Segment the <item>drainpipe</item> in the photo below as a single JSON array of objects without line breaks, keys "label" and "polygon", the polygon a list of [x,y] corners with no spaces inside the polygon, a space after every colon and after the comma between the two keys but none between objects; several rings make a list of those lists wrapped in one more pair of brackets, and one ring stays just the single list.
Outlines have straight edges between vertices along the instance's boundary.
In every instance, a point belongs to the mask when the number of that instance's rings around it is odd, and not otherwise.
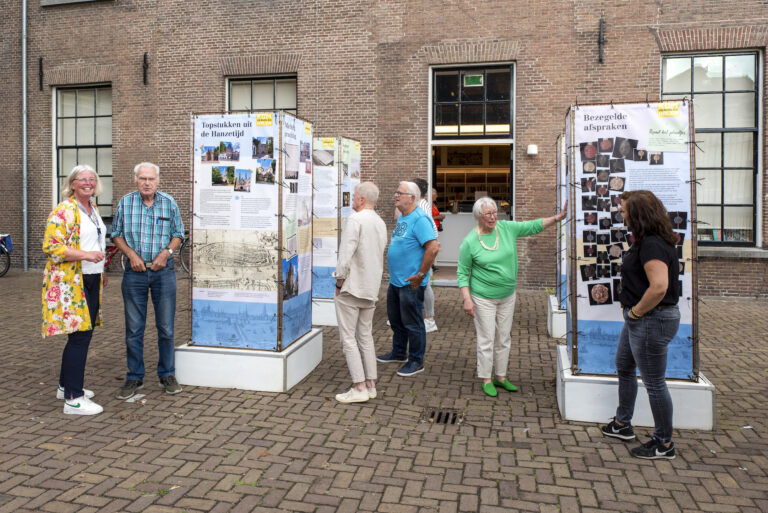
[{"label": "drainpipe", "polygon": [[28,121],[27,98],[27,0],[22,0],[22,185],[23,189],[22,193],[23,207],[23,259],[24,271],[28,272],[28,248],[29,244],[28,237],[28,160],[27,139]]}]

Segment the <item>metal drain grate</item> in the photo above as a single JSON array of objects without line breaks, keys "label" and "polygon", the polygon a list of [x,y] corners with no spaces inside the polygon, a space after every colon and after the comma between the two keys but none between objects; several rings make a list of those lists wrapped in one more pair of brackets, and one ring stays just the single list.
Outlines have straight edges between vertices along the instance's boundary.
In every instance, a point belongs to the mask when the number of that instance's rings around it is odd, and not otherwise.
[{"label": "metal drain grate", "polygon": [[444,408],[440,409],[436,408],[425,408],[422,414],[420,421],[438,424],[451,425],[461,424],[464,420],[464,412],[456,409],[450,409]]}]

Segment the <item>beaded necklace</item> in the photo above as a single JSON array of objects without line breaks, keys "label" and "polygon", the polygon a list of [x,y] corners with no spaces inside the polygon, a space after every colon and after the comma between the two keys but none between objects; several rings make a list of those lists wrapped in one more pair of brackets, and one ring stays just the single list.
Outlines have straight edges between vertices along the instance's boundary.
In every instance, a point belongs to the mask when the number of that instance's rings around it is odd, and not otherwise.
[{"label": "beaded necklace", "polygon": [[482,239],[479,229],[475,229],[478,235],[478,239],[480,243],[483,248],[489,251],[494,251],[498,249],[499,243],[499,237],[498,232],[494,227],[495,235],[495,242],[492,248],[485,245]]}]

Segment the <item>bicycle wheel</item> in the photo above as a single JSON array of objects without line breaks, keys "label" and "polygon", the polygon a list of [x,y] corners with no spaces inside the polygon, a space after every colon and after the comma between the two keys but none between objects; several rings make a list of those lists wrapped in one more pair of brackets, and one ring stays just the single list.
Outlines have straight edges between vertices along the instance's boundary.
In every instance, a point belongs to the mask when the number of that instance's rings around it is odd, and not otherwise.
[{"label": "bicycle wheel", "polygon": [[182,268],[188,275],[190,272],[190,261],[191,257],[189,248],[188,247],[188,242],[186,238],[179,249],[179,260]]},{"label": "bicycle wheel", "polygon": [[11,262],[10,261],[10,255],[4,248],[0,248],[0,277],[7,273],[10,267]]}]

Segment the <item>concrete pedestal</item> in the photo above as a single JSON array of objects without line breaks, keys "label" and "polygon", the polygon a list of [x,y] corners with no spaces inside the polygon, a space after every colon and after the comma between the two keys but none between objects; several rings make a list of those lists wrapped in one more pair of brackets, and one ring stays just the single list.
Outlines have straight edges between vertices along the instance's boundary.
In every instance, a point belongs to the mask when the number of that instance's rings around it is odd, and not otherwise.
[{"label": "concrete pedestal", "polygon": [[[565,345],[558,345],[556,390],[560,414],[563,419],[587,422],[606,423],[614,416],[618,405],[618,378],[603,376],[575,376],[571,373],[569,356]],[[666,381],[673,401],[673,426],[677,429],[715,430],[716,421],[716,391],[714,386],[700,373],[698,383],[684,381]],[[638,392],[632,425],[650,427],[654,426],[646,389],[638,379]]]},{"label": "concrete pedestal", "polygon": [[308,333],[292,343],[288,348],[281,352],[251,350],[231,348],[204,347],[185,344],[176,348],[175,354],[176,378],[183,385],[201,386],[219,388],[230,388],[270,392],[286,392],[308,375],[322,360],[322,329],[313,329]]},{"label": "concrete pedestal", "polygon": [[338,326],[338,323],[335,310],[335,304],[333,299],[312,299],[312,325],[331,326]]},{"label": "concrete pedestal", "polygon": [[559,309],[559,303],[555,295],[551,295],[548,297],[547,328],[549,336],[553,338],[565,338],[566,334],[566,310]]}]

